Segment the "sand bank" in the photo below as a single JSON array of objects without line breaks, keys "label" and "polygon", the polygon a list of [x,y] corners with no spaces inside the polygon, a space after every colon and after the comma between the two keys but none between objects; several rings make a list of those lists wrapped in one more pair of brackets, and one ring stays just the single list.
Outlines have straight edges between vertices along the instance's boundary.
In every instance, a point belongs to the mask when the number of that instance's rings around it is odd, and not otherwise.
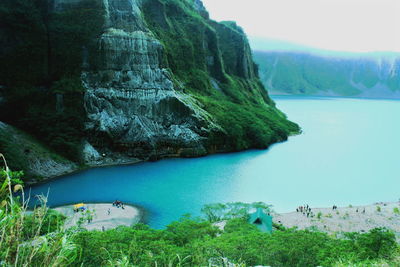
[{"label": "sand bank", "polygon": [[276,214],[278,213],[273,214],[273,219],[275,223],[280,223],[286,227],[296,227],[299,229],[313,229],[329,233],[340,232],[365,232],[378,227],[385,227],[394,231],[399,239],[400,235],[400,202],[382,202],[370,205],[362,206],[357,206],[339,207],[334,210],[331,208],[315,208],[311,207],[314,217],[308,217],[302,213],[294,211],[290,213]]},{"label": "sand bank", "polygon": [[[83,221],[82,222],[81,226],[89,230],[105,230],[115,228],[122,225],[125,226],[130,226],[137,223],[141,222],[143,218],[143,212],[139,208],[129,205],[125,205],[124,209],[115,207],[110,203],[85,203],[85,207],[90,211],[90,214],[86,212],[74,212],[73,205],[71,205],[54,208],[53,209],[63,214],[67,217],[65,224],[65,228],[69,228],[77,225],[79,220]],[[90,222],[89,222],[88,218],[92,218]]]}]

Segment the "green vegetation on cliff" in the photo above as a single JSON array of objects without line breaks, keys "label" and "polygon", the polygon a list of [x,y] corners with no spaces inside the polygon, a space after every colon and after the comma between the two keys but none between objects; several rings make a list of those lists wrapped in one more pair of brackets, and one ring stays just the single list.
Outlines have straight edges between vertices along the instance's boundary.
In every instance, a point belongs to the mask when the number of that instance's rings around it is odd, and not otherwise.
[{"label": "green vegetation on cliff", "polygon": [[[253,61],[247,38],[242,29],[233,22],[218,23],[209,19],[207,12],[198,0],[177,0],[111,1],[91,0],[69,1],[27,0],[5,0],[0,2],[0,68],[5,71],[0,72],[0,120],[28,133],[49,150],[79,165],[87,163],[82,156],[83,147],[88,139],[96,155],[104,154],[99,148],[120,156],[147,158],[165,148],[161,155],[179,154],[180,148],[188,148],[185,155],[202,155],[209,153],[267,147],[273,143],[285,140],[291,134],[299,132],[299,127],[286,119],[285,115],[277,109],[259,79],[257,68]],[[119,113],[123,104],[130,105],[129,97],[121,100],[121,105],[114,103],[118,97],[112,92],[124,93],[137,88],[125,88],[128,80],[133,84],[137,81],[154,86],[149,76],[154,77],[154,73],[172,81],[178,95],[199,101],[189,112],[182,111],[183,122],[189,124],[200,145],[182,144],[179,134],[172,136],[164,133],[171,126],[165,114],[157,114],[158,118],[143,118],[157,124],[158,132],[147,139],[140,140],[124,139],[121,133],[132,132],[129,137],[144,135],[125,128],[121,118],[112,116]],[[101,87],[111,92],[107,104],[92,98],[92,122],[88,117],[88,84],[94,84],[93,91]],[[163,48],[146,47],[148,55],[144,54],[140,45],[130,47],[135,32],[142,32],[151,37],[147,42],[161,43]],[[202,109],[208,112],[204,124],[189,121],[195,112],[206,114]],[[25,170],[27,165],[10,155],[11,166]],[[151,105],[163,105],[159,103],[139,103],[147,111],[152,109]],[[140,58],[153,57],[152,65],[140,61],[138,54],[142,53]],[[122,55],[134,57],[125,64],[120,62]],[[123,114],[128,120],[145,114]],[[102,127],[103,124],[112,125],[121,125],[119,129]],[[107,48],[101,47],[105,40],[114,43]],[[168,99],[177,110],[186,108],[181,102],[174,106]],[[125,33],[128,39],[123,39],[118,33]],[[188,153],[198,147],[200,152]],[[162,136],[161,141],[150,139]],[[2,152],[9,154],[13,147]],[[207,127],[215,123],[221,127]],[[143,153],[134,154],[142,149]],[[146,69],[137,70],[138,66]],[[172,146],[175,150],[168,152]]]},{"label": "green vegetation on cliff", "polygon": [[270,99],[266,90],[259,80],[257,68],[253,61],[250,47],[247,38],[242,29],[233,22],[226,22],[218,23],[209,19],[206,10],[195,10],[192,0],[181,1],[173,0],[147,0],[144,6],[144,15],[150,29],[163,44],[166,50],[164,64],[171,69],[177,80],[178,85],[195,97],[203,104],[203,108],[208,111],[225,130],[225,135],[217,136],[209,140],[210,146],[215,146],[221,150],[241,150],[249,148],[265,148],[276,142],[286,140],[288,135],[299,132],[299,127],[286,119],[285,115],[276,109],[274,102]]},{"label": "green vegetation on cliff", "polygon": [[40,182],[45,177],[53,177],[65,174],[73,170],[78,166],[70,161],[55,153],[46,146],[25,132],[21,131],[14,127],[0,122],[0,151],[7,155],[7,160],[8,158],[10,168],[17,169],[21,169],[21,166],[25,166],[24,172],[30,183]]},{"label": "green vegetation on cliff", "polygon": [[93,0],[82,0],[78,8],[62,11],[51,12],[49,1],[45,0],[3,0],[0,5],[0,70],[0,84],[2,88],[0,95],[4,97],[6,103],[1,106],[0,120],[13,125],[29,133],[61,155],[75,161],[80,162],[81,140],[83,133],[84,112],[83,95],[83,87],[80,78],[82,67],[82,46],[88,51],[96,47],[95,38],[101,33],[103,22],[102,8],[99,1]]}]

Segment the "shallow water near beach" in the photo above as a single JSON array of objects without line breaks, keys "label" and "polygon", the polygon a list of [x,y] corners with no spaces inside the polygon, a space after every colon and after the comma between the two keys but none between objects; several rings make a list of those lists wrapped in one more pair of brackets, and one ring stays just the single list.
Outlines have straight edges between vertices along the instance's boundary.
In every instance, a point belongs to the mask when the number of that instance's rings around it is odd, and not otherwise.
[{"label": "shallow water near beach", "polygon": [[277,212],[286,212],[294,210],[299,205],[308,204],[312,207],[360,205],[381,201],[397,201],[400,197],[400,101],[333,98],[312,98],[278,97],[275,100],[279,109],[285,112],[291,120],[296,122],[304,129],[301,135],[290,137],[287,142],[274,145],[267,150],[255,150],[237,153],[221,154],[193,159],[171,159],[150,163],[92,169],[58,179],[31,188],[31,195],[49,193],[48,202],[50,207],[79,202],[112,202],[117,199],[127,203],[139,205],[148,211],[148,222],[152,227],[161,228],[185,214],[199,215],[201,207],[208,203],[241,201],[246,202],[262,201],[272,205]]}]

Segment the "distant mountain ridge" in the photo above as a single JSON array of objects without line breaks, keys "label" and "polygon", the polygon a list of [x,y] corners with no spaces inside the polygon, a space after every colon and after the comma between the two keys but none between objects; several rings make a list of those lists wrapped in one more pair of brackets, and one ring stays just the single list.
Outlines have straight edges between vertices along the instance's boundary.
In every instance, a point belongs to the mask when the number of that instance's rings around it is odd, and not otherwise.
[{"label": "distant mountain ridge", "polygon": [[249,36],[249,40],[251,47],[253,51],[276,52],[285,52],[305,54],[309,54],[317,56],[342,58],[370,58],[375,59],[384,58],[388,59],[391,58],[396,58],[400,57],[400,52],[390,51],[380,51],[360,52],[337,50],[330,50],[306,45],[282,40],[263,38]]},{"label": "distant mountain ridge", "polygon": [[400,56],[393,53],[348,53],[348,56],[342,56],[317,55],[312,53],[279,51],[272,52],[254,51],[254,57],[256,62],[259,66],[260,74],[260,78],[271,94],[309,95],[324,96],[347,96],[377,98],[393,98],[400,99]]}]

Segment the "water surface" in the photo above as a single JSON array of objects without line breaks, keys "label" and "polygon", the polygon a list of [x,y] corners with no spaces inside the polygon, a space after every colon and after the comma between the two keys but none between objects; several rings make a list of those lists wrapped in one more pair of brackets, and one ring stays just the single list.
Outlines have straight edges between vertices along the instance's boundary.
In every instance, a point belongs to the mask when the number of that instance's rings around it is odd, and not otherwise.
[{"label": "water surface", "polygon": [[111,202],[117,199],[128,203],[137,204],[149,211],[149,224],[154,227],[162,227],[186,213],[198,215],[202,206],[207,203],[239,201],[248,202],[261,201],[274,205],[274,209],[279,212],[293,211],[297,205],[308,204],[315,207],[338,205],[355,205],[368,204],[379,201],[394,201],[400,198],[400,123],[398,118],[400,114],[400,101],[344,99],[338,98],[304,98],[280,97],[275,99],[279,108],[287,114],[290,119],[300,124],[304,134],[292,137],[287,142],[274,145],[268,150],[215,155],[194,159],[172,159],[151,163],[143,163],[131,166],[124,166],[93,169],[59,179],[32,188],[32,194],[46,193],[49,189],[49,205],[54,206],[78,202]]}]

